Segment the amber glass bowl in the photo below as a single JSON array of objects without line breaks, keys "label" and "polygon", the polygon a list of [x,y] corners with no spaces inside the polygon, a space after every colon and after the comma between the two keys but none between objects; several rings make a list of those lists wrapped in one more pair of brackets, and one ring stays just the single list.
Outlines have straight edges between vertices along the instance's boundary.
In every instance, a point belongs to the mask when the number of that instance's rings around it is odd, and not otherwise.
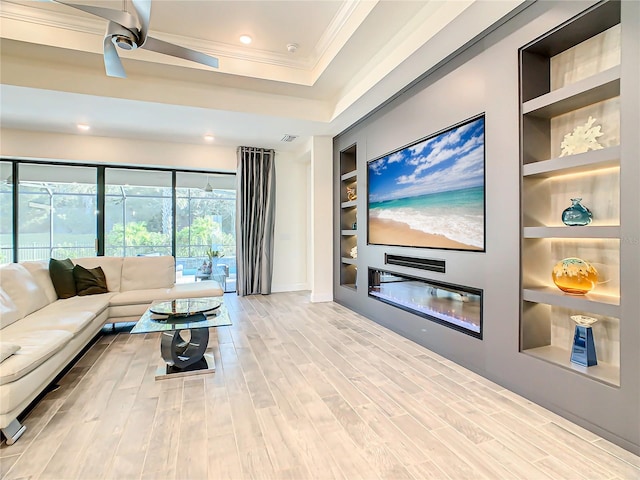
[{"label": "amber glass bowl", "polygon": [[572,257],[563,259],[554,266],[552,272],[552,277],[555,284],[559,289],[566,293],[576,295],[584,295],[594,288],[598,279],[598,272],[591,264],[586,261],[579,258]]}]

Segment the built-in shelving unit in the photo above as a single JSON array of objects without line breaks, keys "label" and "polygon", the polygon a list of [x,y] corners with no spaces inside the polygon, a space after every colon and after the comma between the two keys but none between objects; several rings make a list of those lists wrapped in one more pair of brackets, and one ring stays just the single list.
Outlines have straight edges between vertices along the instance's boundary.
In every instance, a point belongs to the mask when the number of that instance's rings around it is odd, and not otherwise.
[{"label": "built-in shelving unit", "polygon": [[357,280],[357,261],[352,255],[352,251],[357,245],[358,220],[357,209],[357,147],[355,144],[340,152],[340,247],[340,286],[356,290]]},{"label": "built-in shelving unit", "polygon": [[[522,203],[520,351],[526,354],[609,385],[620,386],[620,319],[621,315],[620,270],[620,194],[620,2],[611,1],[599,5],[521,49],[520,54]],[[557,262],[568,257],[579,257],[594,265],[599,274],[599,284],[587,295],[567,295],[552,283],[551,270]],[[585,314],[600,319],[593,327],[598,361],[598,366],[584,367],[570,363],[574,324],[570,317],[574,314]],[[601,126],[602,135],[597,138],[600,148],[571,155],[562,152],[561,143],[577,127],[585,125],[590,117],[596,120],[592,126]],[[567,227],[561,221],[562,212],[578,196],[593,213],[593,223],[582,227]]]}]

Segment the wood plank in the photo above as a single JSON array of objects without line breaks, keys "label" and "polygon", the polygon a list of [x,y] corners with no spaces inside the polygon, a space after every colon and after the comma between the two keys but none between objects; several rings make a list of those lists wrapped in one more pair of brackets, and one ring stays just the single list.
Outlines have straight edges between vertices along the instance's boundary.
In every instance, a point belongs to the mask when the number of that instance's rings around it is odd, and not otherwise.
[{"label": "wood plank", "polygon": [[422,425],[409,415],[403,415],[398,417],[394,417],[390,420],[423,452],[425,460],[430,460],[447,476],[453,479],[468,479],[470,480],[480,478],[474,468],[457,455]]},{"label": "wood plank", "polygon": [[447,427],[435,430],[431,433],[441,441],[460,458],[473,467],[478,478],[496,479],[497,478],[509,479],[513,478],[513,474],[506,469],[500,462],[487,462],[486,457],[482,450],[476,447],[478,445],[470,441],[461,433],[452,427]]},{"label": "wood plank", "polygon": [[176,470],[177,478],[207,478],[208,474],[208,450],[206,417],[204,399],[190,401],[185,401],[182,406],[181,412],[177,456],[178,460]]},{"label": "wood plank", "polygon": [[336,395],[331,397],[325,397],[323,400],[328,406],[351,439],[359,448],[366,461],[370,463],[381,478],[411,478],[407,470],[402,466],[398,460],[389,450],[385,444],[366,423],[360,418],[352,407],[340,396]]},{"label": "wood plank", "polygon": [[588,452],[589,459],[608,471],[612,477],[629,478],[640,478],[640,469],[623,461],[606,451],[598,448],[593,448],[592,443],[584,439],[553,422],[541,426],[543,427],[539,428],[548,435],[561,442],[566,446],[580,452]]},{"label": "wood plank", "polygon": [[[609,479],[614,477],[615,475],[589,458],[590,449],[585,450],[578,452],[568,447],[562,442],[557,440],[553,437],[548,435],[540,428],[532,426],[520,418],[506,412],[503,412],[490,416],[508,428],[516,429],[530,441],[539,448],[548,452],[548,453],[576,471],[582,471],[589,472],[590,476]],[[535,463],[544,464],[547,460],[543,459]]]},{"label": "wood plank", "polygon": [[412,465],[417,465],[424,462],[424,457],[422,453],[400,429],[378,408],[374,405],[368,404],[356,408],[357,413],[385,444],[391,453],[400,460],[405,467]]},{"label": "wood plank", "polygon": [[147,449],[142,472],[142,477],[157,477],[162,476],[166,478],[173,478],[176,474],[179,436],[172,432],[179,432],[180,428],[180,420],[181,406],[174,406],[174,407],[163,409],[158,409],[154,422],[152,431],[149,440],[149,448]]},{"label": "wood plank", "polygon": [[242,478],[242,467],[236,445],[235,435],[231,433],[217,436],[210,436],[208,440],[208,472],[209,478],[230,479],[238,479]]},{"label": "wood plank", "polygon": [[493,440],[479,445],[479,449],[483,451],[486,455],[502,465],[513,474],[514,478],[534,480],[551,480],[554,478],[546,474],[532,463],[513,452],[509,445],[506,445],[496,440]]}]

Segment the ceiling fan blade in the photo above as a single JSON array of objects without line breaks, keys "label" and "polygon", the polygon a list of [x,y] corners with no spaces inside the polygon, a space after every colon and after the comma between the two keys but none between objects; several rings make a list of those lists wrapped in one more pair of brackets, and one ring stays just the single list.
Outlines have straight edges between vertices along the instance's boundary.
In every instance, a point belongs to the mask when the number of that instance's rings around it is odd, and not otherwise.
[{"label": "ceiling fan blade", "polygon": [[140,29],[139,47],[141,47],[146,41],[149,26],[151,10],[151,0],[131,0],[134,8],[138,17],[139,22],[141,26]]},{"label": "ceiling fan blade", "polygon": [[107,76],[119,78],[126,78],[126,74],[114,44],[113,44],[111,35],[104,38],[104,63]]},{"label": "ceiling fan blade", "polygon": [[142,48],[152,51],[184,59],[216,68],[218,68],[218,59],[200,52],[173,44],[147,36],[144,46]]},{"label": "ceiling fan blade", "polygon": [[71,3],[58,0],[52,0],[56,3],[71,7],[99,17],[116,23],[133,32],[138,32],[137,23],[137,19],[132,15],[127,12],[123,11],[94,6]]}]

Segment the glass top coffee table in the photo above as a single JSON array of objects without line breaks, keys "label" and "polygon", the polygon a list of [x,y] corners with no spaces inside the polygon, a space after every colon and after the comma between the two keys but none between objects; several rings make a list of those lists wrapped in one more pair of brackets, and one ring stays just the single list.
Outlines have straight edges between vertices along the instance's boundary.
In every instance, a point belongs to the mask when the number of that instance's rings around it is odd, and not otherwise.
[{"label": "glass top coffee table", "polygon": [[227,310],[220,297],[205,297],[190,299],[180,299],[153,302],[130,332],[134,334],[161,332],[161,356],[166,364],[159,368],[156,374],[156,379],[168,378],[214,372],[215,366],[213,355],[205,353],[209,338],[209,328],[232,325]]}]

